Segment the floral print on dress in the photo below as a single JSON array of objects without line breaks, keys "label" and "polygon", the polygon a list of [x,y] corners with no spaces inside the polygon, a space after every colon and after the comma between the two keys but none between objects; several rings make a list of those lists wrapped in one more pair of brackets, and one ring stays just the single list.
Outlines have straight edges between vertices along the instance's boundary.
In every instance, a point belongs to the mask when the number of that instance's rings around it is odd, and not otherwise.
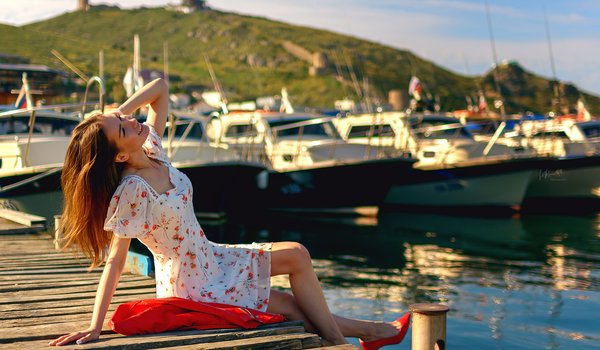
[{"label": "floral print on dress", "polygon": [[162,194],[156,192],[143,178],[136,175],[124,176],[110,203],[104,228],[120,237],[137,238],[154,254],[157,297],[167,297],[174,296],[199,301],[216,302],[241,306],[265,311],[269,302],[272,243],[258,243],[234,245],[214,243],[208,240],[196,218],[193,206],[193,194],[191,182],[187,177],[168,162],[168,158],[161,145],[161,140],[152,126],[147,124],[151,131],[143,147],[149,157],[159,160],[168,167],[170,179],[174,188]]}]

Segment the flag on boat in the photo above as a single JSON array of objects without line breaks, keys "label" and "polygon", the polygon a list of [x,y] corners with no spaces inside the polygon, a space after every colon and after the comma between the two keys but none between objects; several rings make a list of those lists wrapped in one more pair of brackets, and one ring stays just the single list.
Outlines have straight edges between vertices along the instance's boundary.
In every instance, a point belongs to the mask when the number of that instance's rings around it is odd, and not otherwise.
[{"label": "flag on boat", "polygon": [[15,107],[19,109],[27,108],[27,102],[25,86],[23,83],[20,90],[15,103]]},{"label": "flag on boat", "polygon": [[480,92],[479,95],[479,101],[478,108],[479,112],[481,112],[486,111],[488,107],[487,102],[483,93]]},{"label": "flag on boat", "polygon": [[412,96],[415,100],[420,101],[421,99],[422,91],[422,87],[420,81],[416,76],[412,76],[410,81],[409,84],[408,92],[410,96]]}]

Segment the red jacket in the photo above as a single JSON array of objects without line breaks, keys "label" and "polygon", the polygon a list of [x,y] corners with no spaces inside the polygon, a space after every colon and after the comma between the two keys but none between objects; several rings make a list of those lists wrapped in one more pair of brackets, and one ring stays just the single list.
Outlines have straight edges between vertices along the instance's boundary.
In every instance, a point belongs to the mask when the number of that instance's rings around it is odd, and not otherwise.
[{"label": "red jacket", "polygon": [[270,324],[285,321],[284,316],[236,306],[216,303],[200,302],[174,297],[167,298],[149,299],[129,302],[119,305],[109,321],[109,325],[113,331],[125,335],[146,334],[163,332],[182,329],[195,329],[199,330],[225,328],[239,328],[252,329],[264,324]]}]

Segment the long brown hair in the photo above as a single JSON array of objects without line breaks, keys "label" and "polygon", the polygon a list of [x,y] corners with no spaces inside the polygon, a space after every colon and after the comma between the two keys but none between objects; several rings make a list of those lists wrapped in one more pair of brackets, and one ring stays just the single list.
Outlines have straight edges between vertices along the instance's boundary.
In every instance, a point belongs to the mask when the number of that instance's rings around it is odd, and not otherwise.
[{"label": "long brown hair", "polygon": [[85,255],[91,259],[91,268],[98,266],[105,260],[112,237],[112,233],[103,229],[106,214],[112,196],[118,185],[122,169],[122,163],[115,163],[114,159],[117,153],[117,147],[110,142],[103,130],[101,121],[104,115],[95,114],[82,121],[74,130],[67,151],[61,177],[61,183],[64,196],[64,204],[60,230],[64,233],[66,240],[65,246],[77,245]]}]

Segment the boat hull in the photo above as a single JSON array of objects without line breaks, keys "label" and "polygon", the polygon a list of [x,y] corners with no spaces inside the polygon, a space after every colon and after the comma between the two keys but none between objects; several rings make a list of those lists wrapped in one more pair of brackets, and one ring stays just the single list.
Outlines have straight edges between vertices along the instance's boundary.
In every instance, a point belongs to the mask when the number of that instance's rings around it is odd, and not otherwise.
[{"label": "boat hull", "polygon": [[195,212],[201,215],[204,213],[232,213],[254,209],[258,209],[255,202],[258,193],[257,180],[257,176],[266,170],[264,166],[252,163],[236,162],[216,162],[218,163],[189,164],[174,164],[179,170],[186,174],[192,183],[194,190],[193,204]]},{"label": "boat hull", "polygon": [[38,167],[40,168],[25,172],[17,172],[3,176],[0,176],[0,198],[9,198],[9,197],[43,193],[57,191],[61,190],[60,180],[61,174],[61,167],[52,167],[48,168]]},{"label": "boat hull", "polygon": [[535,211],[559,211],[572,210],[576,212],[595,212],[600,211],[600,156],[595,156],[553,159],[549,161],[532,174],[529,185],[525,194],[524,209]]},{"label": "boat hull", "polygon": [[268,184],[263,192],[267,207],[274,209],[294,208],[319,209],[350,208],[381,205],[392,183],[396,182],[397,178],[414,171],[412,167],[414,160],[409,158],[384,159],[370,160],[290,171],[281,172],[271,171],[269,175]]},{"label": "boat hull", "polygon": [[410,182],[393,186],[385,199],[386,206],[399,209],[434,210],[448,211],[468,209],[472,211],[486,211],[492,209],[504,208],[510,211],[518,210],[523,200],[532,174],[542,161],[536,158],[529,160],[513,160],[482,162],[438,169],[432,168],[415,172],[416,177]]}]

